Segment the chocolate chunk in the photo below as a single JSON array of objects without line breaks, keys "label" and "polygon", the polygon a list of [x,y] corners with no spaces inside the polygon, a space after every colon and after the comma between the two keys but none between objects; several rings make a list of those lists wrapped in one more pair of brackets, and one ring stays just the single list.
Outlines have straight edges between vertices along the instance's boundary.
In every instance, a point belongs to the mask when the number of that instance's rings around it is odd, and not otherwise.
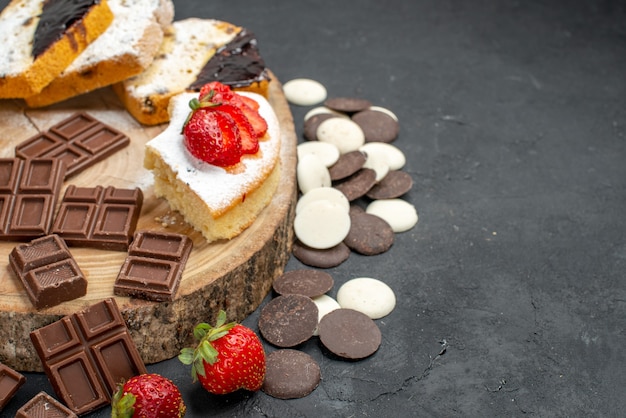
[{"label": "chocolate chunk", "polygon": [[321,372],[318,363],[309,355],[301,351],[290,349],[280,349],[269,354],[266,359],[266,373],[264,382],[261,389],[267,394],[278,399],[293,399],[305,397],[313,391],[319,384],[321,377]]},{"label": "chocolate chunk", "polygon": [[321,295],[327,292],[333,287],[334,281],[331,275],[323,271],[308,269],[300,269],[283,273],[273,283],[273,290],[282,295],[291,294],[299,294],[313,298]]},{"label": "chocolate chunk", "polygon": [[284,348],[296,346],[308,340],[313,334],[318,322],[318,309],[314,302],[308,297],[301,295],[292,294],[279,296],[271,300],[261,311],[259,319],[259,329],[264,338],[270,343],[276,346]]},{"label": "chocolate chunk", "polygon": [[395,171],[391,171],[379,182],[368,191],[366,195],[371,199],[388,199],[397,198],[410,191],[413,185],[412,177],[407,172],[397,170]]},{"label": "chocolate chunk", "polygon": [[395,238],[394,232],[389,224],[380,217],[366,213],[355,214],[350,215],[351,221],[351,228],[344,242],[350,249],[364,255],[377,255],[385,252],[393,245]]},{"label": "chocolate chunk", "polygon": [[72,300],[85,295],[87,291],[87,281],[63,240],[55,234],[36,239],[29,243],[16,246],[9,255],[9,264],[13,271],[22,283],[31,302],[38,309],[54,306],[66,301]]},{"label": "chocolate chunk", "polygon": [[323,317],[318,326],[319,337],[323,345],[332,353],[342,358],[355,360],[362,359],[371,355],[377,351],[382,341],[382,336],[380,330],[374,321],[365,314],[351,309],[340,308],[330,312]]},{"label": "chocolate chunk", "polygon": [[158,301],[172,301],[179,285],[182,274],[193,244],[190,238],[181,234],[150,231],[139,231],[135,233],[133,241],[128,250],[129,254],[119,273],[114,286],[114,293],[117,295],[138,297],[144,299]]},{"label": "chocolate chunk", "polygon": [[42,390],[17,411],[15,418],[77,418],[79,417],[68,408]]},{"label": "chocolate chunk", "polygon": [[338,266],[349,258],[351,251],[343,242],[331,248],[322,250],[309,247],[299,241],[293,243],[292,251],[293,255],[301,262],[307,266],[321,268],[329,268]]},{"label": "chocolate chunk", "polygon": [[46,374],[57,396],[77,415],[81,415],[109,404],[119,382],[147,372],[146,368],[132,339],[114,299],[110,298],[31,332],[30,337],[41,360]]},{"label": "chocolate chunk", "polygon": [[352,115],[352,120],[360,126],[364,133],[366,142],[383,142],[388,143],[393,141],[397,138],[399,131],[399,123],[397,121],[387,114],[379,111],[367,109]]},{"label": "chocolate chunk", "polygon": [[340,156],[337,162],[330,167],[329,170],[330,177],[332,181],[342,180],[358,172],[364,165],[367,158],[365,154],[360,151],[351,151]]},{"label": "chocolate chunk", "polygon": [[0,411],[6,406],[20,387],[25,383],[26,379],[23,375],[14,370],[8,366],[0,363]]},{"label": "chocolate chunk", "polygon": [[67,188],[52,229],[53,233],[57,234],[63,238],[69,246],[77,246],[113,250],[126,251],[132,239],[141,210],[143,195],[141,189],[119,189],[112,186],[105,188],[98,186],[92,188],[80,187],[71,185]]},{"label": "chocolate chunk", "polygon": [[366,109],[371,106],[371,102],[365,99],[360,98],[342,97],[335,97],[333,98],[328,98],[324,103],[325,106],[333,110],[346,113],[355,113]]},{"label": "chocolate chunk", "polygon": [[376,173],[373,169],[363,168],[361,170],[349,177],[332,185],[334,187],[343,193],[349,201],[355,200],[365,195],[376,183]]},{"label": "chocolate chunk", "polygon": [[321,113],[312,116],[305,121],[303,127],[303,134],[305,138],[310,141],[314,141],[317,140],[317,129],[321,123],[328,119],[335,117],[339,117],[338,115],[330,113]]},{"label": "chocolate chunk", "polygon": [[25,241],[48,234],[52,223],[56,202],[65,173],[65,168],[61,162],[55,159],[34,159],[24,160],[17,158],[5,158],[0,160],[0,239],[4,240]]},{"label": "chocolate chunk", "polygon": [[52,127],[47,131],[36,135],[19,144],[15,148],[15,156],[26,159],[38,157],[47,158],[57,158],[63,161],[66,167],[65,179],[69,178],[102,160],[128,145],[130,141],[129,137],[117,130],[99,121],[86,113],[79,112],[65,119]]}]

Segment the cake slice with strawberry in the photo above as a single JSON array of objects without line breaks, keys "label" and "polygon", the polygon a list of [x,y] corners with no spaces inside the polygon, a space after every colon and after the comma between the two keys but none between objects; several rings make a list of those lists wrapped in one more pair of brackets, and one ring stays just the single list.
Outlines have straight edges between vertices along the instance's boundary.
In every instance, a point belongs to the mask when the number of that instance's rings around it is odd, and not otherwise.
[{"label": "cake slice with strawberry", "polygon": [[166,199],[171,208],[181,213],[187,222],[200,232],[210,242],[221,239],[231,239],[249,227],[273,197],[280,179],[280,128],[278,120],[270,104],[263,96],[253,93],[232,91],[229,87],[214,81],[203,87],[199,93],[184,93],[174,97],[170,104],[170,124],[163,132],[146,144],[144,166],[153,172],[155,194]]}]

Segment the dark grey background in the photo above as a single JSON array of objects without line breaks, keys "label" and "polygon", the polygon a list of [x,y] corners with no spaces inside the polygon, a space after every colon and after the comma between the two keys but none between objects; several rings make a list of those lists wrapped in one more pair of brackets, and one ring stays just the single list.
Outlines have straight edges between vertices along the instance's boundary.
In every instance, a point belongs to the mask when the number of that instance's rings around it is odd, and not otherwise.
[{"label": "dark grey background", "polygon": [[[266,63],[283,82],[300,76],[321,80],[332,96],[358,96],[391,109],[400,117],[401,133],[395,144],[407,154],[406,170],[412,175],[416,186],[404,197],[416,206],[421,219],[413,230],[398,235],[390,252],[370,258],[353,255],[344,265],[329,270],[336,282],[332,297],[343,282],[363,275],[387,282],[397,294],[397,309],[378,322],[384,338],[378,353],[360,362],[344,362],[326,355],[315,338],[300,347],[320,362],[323,378],[319,387],[305,399],[281,401],[260,393],[213,397],[189,381],[188,370],[175,359],[148,367],[173,379],[182,389],[190,417],[212,416],[331,417],[423,416],[428,417],[580,416],[621,417],[626,409],[626,281],[626,4],[618,1],[452,1],[232,1],[176,1],[176,18],[209,17],[233,22],[255,31]],[[44,375],[28,374],[28,382],[1,414],[9,416],[39,390],[53,391]],[[302,118],[308,108],[292,107],[295,123],[301,139]],[[244,322],[257,330],[258,310]],[[104,408],[90,416],[107,417],[110,409]],[[292,259],[287,269],[302,267]]]}]

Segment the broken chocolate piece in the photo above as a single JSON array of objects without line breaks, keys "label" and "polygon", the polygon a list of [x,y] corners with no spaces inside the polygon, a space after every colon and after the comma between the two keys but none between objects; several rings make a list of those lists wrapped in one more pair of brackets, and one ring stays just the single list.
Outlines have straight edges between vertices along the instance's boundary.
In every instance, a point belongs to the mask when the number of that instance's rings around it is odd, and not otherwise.
[{"label": "broken chocolate piece", "polygon": [[155,301],[172,301],[179,285],[182,274],[193,244],[190,238],[181,234],[150,231],[137,231],[132,243],[128,250],[129,254],[119,273],[114,286],[114,294],[124,296],[132,296]]},{"label": "broken chocolate piece", "polygon": [[63,161],[67,168],[65,175],[66,179],[75,175],[87,168],[106,158],[130,143],[130,138],[121,132],[99,121],[86,113],[80,112],[65,119],[52,127],[46,132],[40,133],[15,146],[15,156],[26,159],[38,157],[57,158]]},{"label": "broken chocolate piece", "polygon": [[0,364],[0,411],[4,408],[20,387],[25,383],[26,379],[24,376],[11,368],[1,363]]},{"label": "broken chocolate piece", "polygon": [[78,416],[58,401],[42,390],[16,412],[15,418],[77,418]]},{"label": "broken chocolate piece", "polygon": [[69,246],[89,247],[110,250],[126,251],[132,239],[141,210],[143,199],[143,194],[140,188],[128,189],[119,189],[112,186],[105,188],[98,186],[92,188],[80,187],[69,185],[66,191],[52,229],[52,232],[63,238]]},{"label": "broken chocolate piece", "polygon": [[22,160],[18,158],[2,158],[0,162],[0,239],[20,241],[33,239],[47,234],[51,225],[57,197],[64,178],[65,168],[61,162],[55,159],[40,159]]},{"label": "broken chocolate piece", "polygon": [[68,300],[72,300],[85,295],[87,291],[87,281],[68,249],[64,241],[56,235],[49,235],[34,240],[29,243],[16,246],[9,255],[9,262],[12,269],[24,286],[27,294],[33,305],[38,309],[57,305]]},{"label": "broken chocolate piece", "polygon": [[110,298],[93,305],[84,310],[65,317],[55,322],[31,332],[30,337],[42,362],[45,371],[58,397],[78,416],[109,404],[119,382],[147,372],[146,368],[132,339],[114,299]]}]

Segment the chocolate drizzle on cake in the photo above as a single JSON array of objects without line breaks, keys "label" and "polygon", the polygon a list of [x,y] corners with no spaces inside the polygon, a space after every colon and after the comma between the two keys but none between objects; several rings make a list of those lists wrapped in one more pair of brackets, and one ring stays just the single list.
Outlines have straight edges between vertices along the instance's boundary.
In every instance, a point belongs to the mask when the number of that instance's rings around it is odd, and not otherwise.
[{"label": "chocolate drizzle on cake", "polygon": [[253,83],[268,79],[267,71],[265,67],[265,63],[259,52],[256,39],[254,34],[246,29],[242,29],[232,41],[217,50],[215,54],[207,63],[200,72],[194,82],[189,87],[190,90],[199,91],[204,84],[213,81],[219,81],[234,88],[250,86]]},{"label": "chocolate drizzle on cake", "polygon": [[32,56],[36,58],[47,50],[51,45],[59,40],[68,29],[82,20],[92,7],[100,2],[100,0],[46,0],[43,5],[42,11],[38,25],[35,32],[32,52]]}]

